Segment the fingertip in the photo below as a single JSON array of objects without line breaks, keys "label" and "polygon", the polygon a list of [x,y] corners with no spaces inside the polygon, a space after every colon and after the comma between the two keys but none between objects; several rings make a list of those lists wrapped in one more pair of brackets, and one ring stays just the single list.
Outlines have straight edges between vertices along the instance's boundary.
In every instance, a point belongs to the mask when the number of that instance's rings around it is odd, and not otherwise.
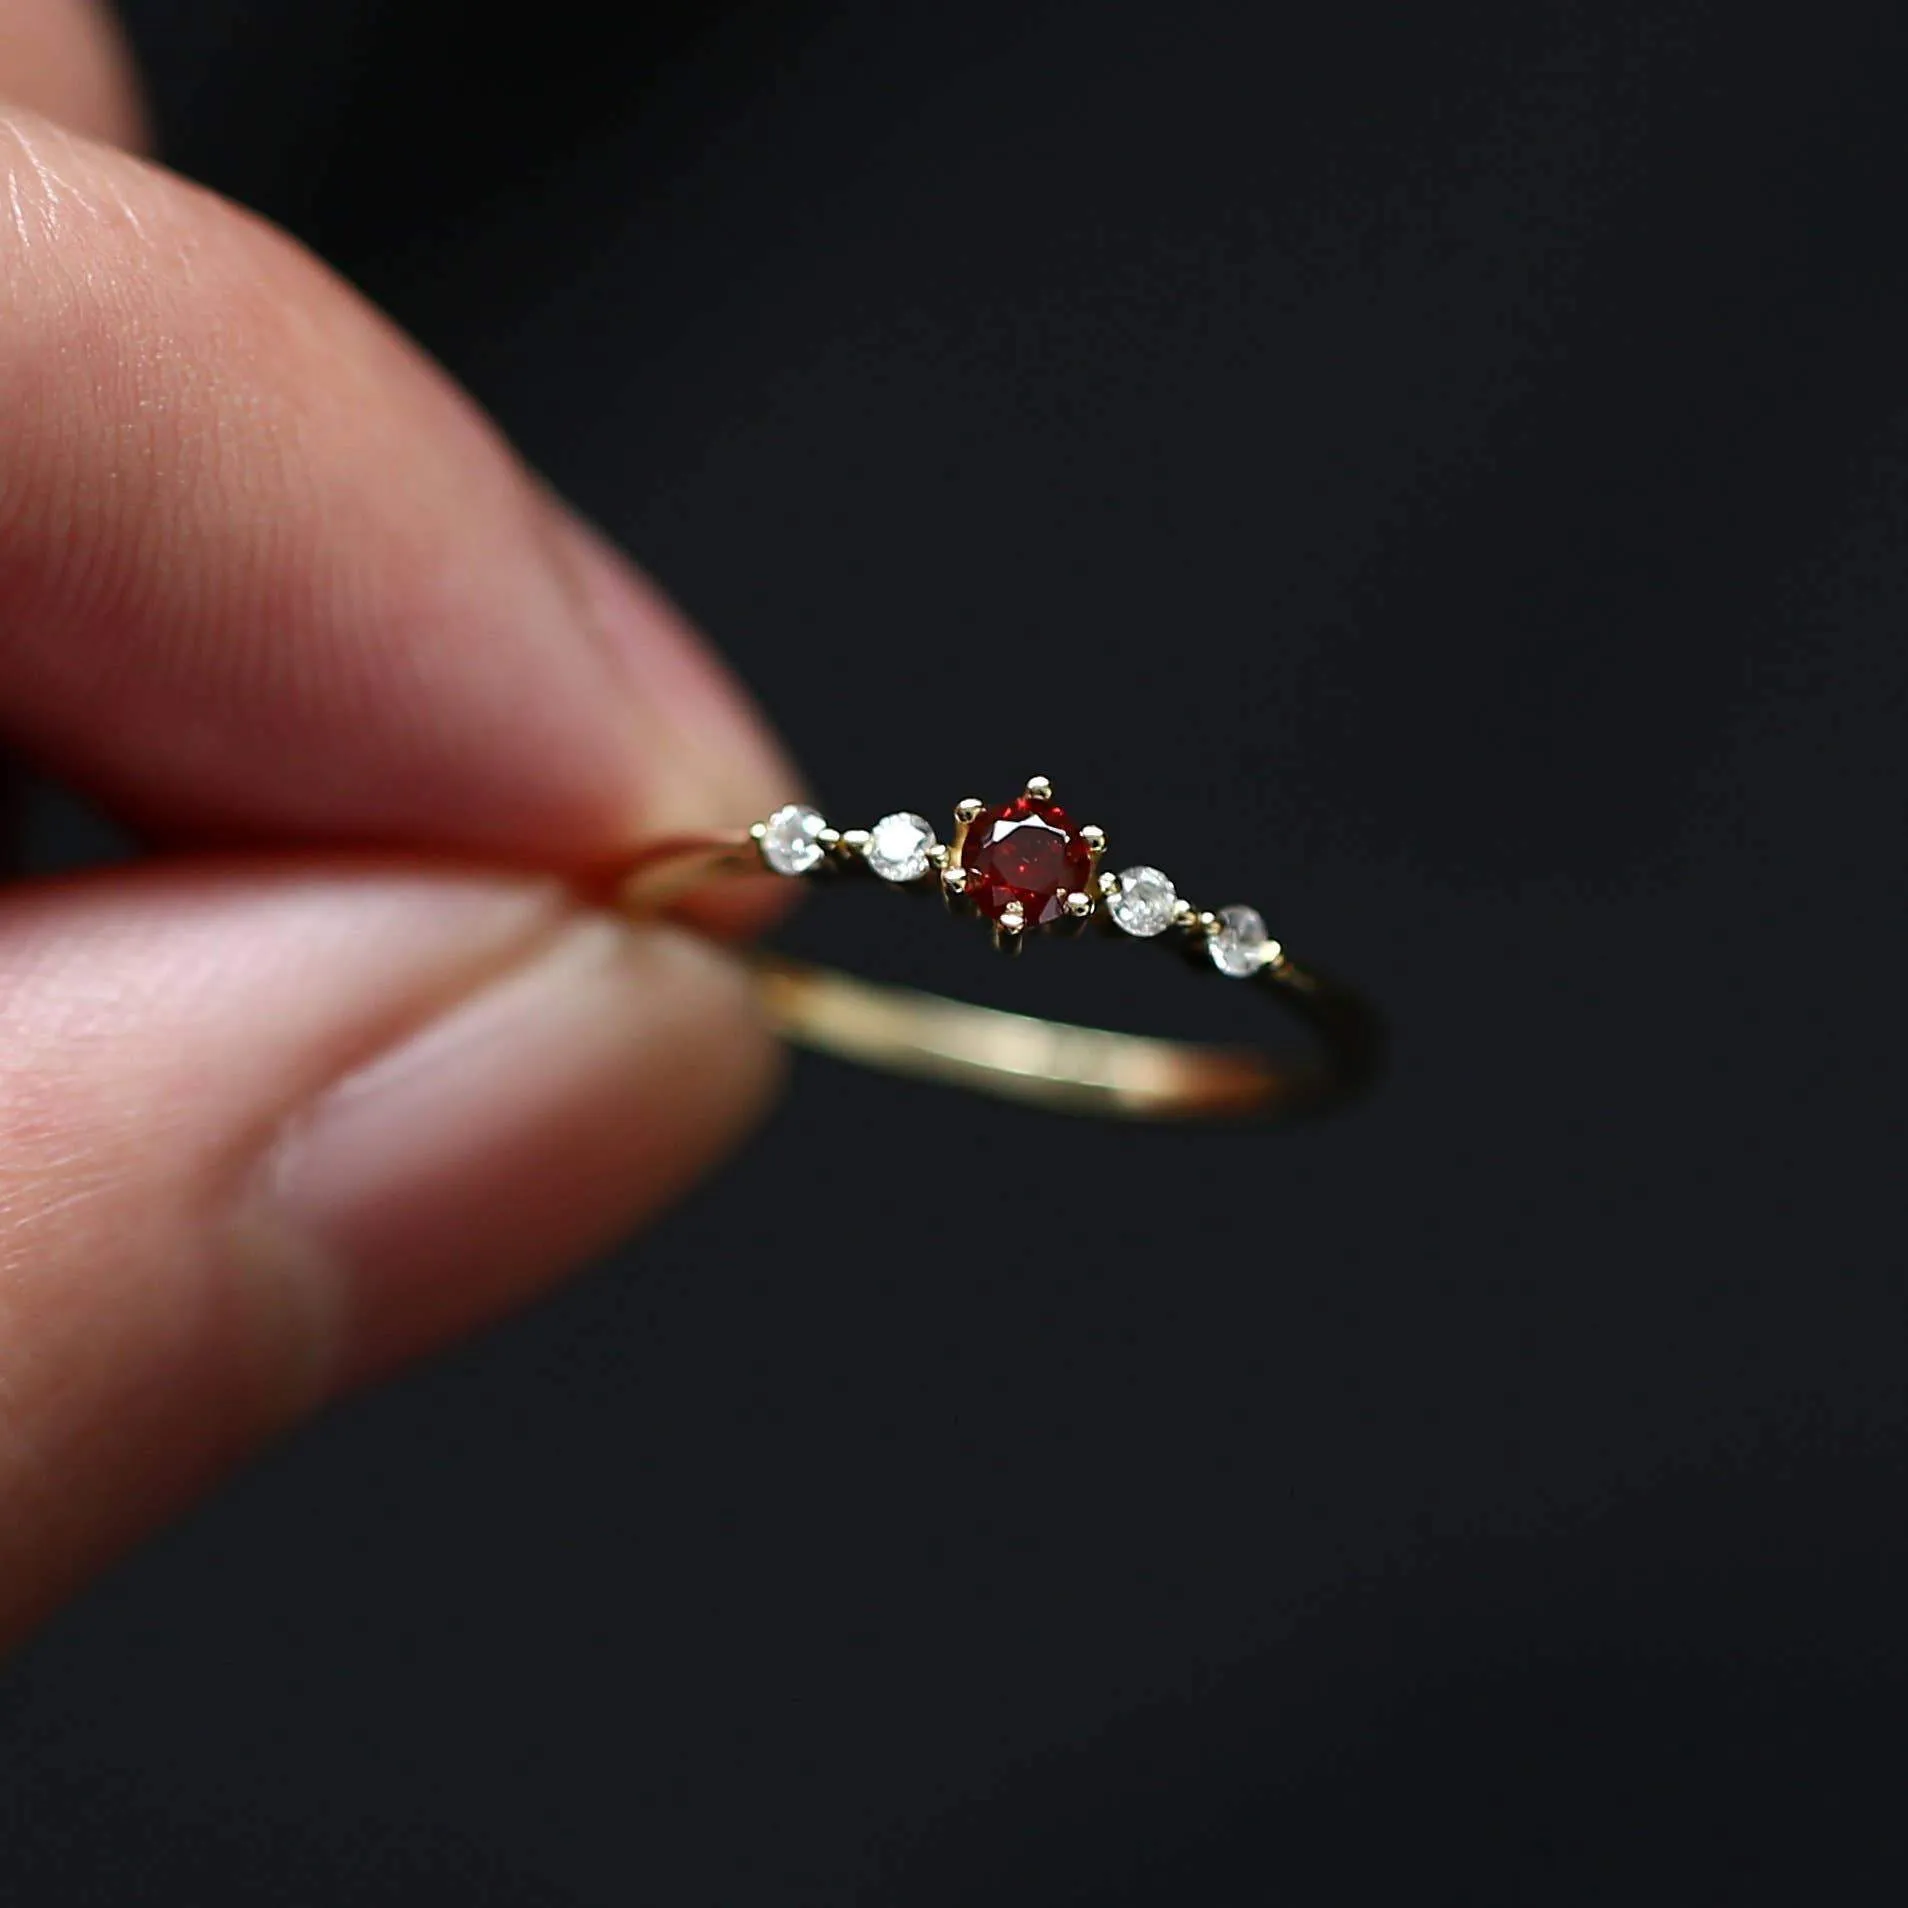
[{"label": "fingertip", "polygon": [[38,759],[166,841],[225,844],[271,840],[435,850],[578,872],[599,867],[662,831],[736,825],[788,796],[794,776],[735,678],[667,600],[605,542],[566,518],[465,394],[297,244],[178,178],[24,115],[1,119],[0,182],[13,194],[13,222],[0,221],[8,348],[0,353],[0,404],[9,418],[7,481],[0,496],[0,592],[12,612],[0,725]]}]

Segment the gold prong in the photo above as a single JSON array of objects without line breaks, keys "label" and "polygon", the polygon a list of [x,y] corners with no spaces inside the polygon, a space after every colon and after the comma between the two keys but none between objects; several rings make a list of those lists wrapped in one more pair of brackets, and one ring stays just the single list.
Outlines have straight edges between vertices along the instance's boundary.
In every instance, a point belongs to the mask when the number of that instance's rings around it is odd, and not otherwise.
[{"label": "gold prong", "polygon": [[1047,931],[1063,938],[1075,938],[1084,931],[1094,911],[1095,901],[1091,892],[1075,891],[1063,895],[1061,909],[1047,926]]},{"label": "gold prong", "polygon": [[1286,957],[1281,943],[1275,939],[1269,939],[1263,946],[1261,953],[1261,969],[1275,971],[1286,964]]},{"label": "gold prong", "polygon": [[1210,971],[1210,943],[1222,925],[1212,911],[1196,909],[1182,901],[1175,914],[1175,922],[1185,932],[1180,947],[1185,958],[1200,972]]},{"label": "gold prong", "polygon": [[953,863],[941,870],[939,881],[942,897],[951,914],[964,915],[973,913],[973,903],[965,895],[966,877],[965,869]]},{"label": "gold prong", "polygon": [[835,847],[843,858],[864,861],[872,838],[867,830],[854,829],[839,833]]},{"label": "gold prong", "polygon": [[763,821],[756,821],[750,828],[748,832],[751,839],[759,845],[765,838],[767,833],[767,823]]},{"label": "gold prong", "polygon": [[1025,794],[1030,800],[1043,803],[1052,799],[1054,789],[1049,779],[1043,775],[1029,776],[1025,784]]},{"label": "gold prong", "polygon": [[969,797],[957,803],[954,811],[955,827],[949,853],[952,860],[958,863],[961,859],[968,833],[973,823],[984,811],[985,804],[977,798]]},{"label": "gold prong", "polygon": [[930,845],[927,851],[930,867],[939,870],[946,870],[950,864],[950,851],[948,847],[937,842]]},{"label": "gold prong", "polygon": [[1090,881],[1098,876],[1106,846],[1105,831],[1098,826],[1089,824],[1079,828],[1079,838],[1090,852],[1089,875]]},{"label": "gold prong", "polygon": [[1023,950],[1028,937],[1024,911],[1018,902],[1008,903],[994,924],[994,944],[997,950],[1009,954],[1018,954]]},{"label": "gold prong", "polygon": [[1119,891],[1119,884],[1117,876],[1110,872],[1102,872],[1097,877],[1095,884],[1101,896],[1107,899],[1113,898]]}]

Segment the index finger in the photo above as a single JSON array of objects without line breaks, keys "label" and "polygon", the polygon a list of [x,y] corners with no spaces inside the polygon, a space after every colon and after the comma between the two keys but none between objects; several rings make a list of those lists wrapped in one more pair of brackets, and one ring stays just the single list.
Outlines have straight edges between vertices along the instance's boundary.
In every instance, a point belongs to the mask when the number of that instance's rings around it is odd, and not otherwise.
[{"label": "index finger", "polygon": [[747,820],[788,790],[790,772],[735,685],[667,604],[558,508],[451,383],[315,260],[256,220],[145,163],[21,112],[0,116],[0,417],[0,733],[153,828],[202,838],[258,835],[441,847],[574,867],[613,859],[648,831]]}]

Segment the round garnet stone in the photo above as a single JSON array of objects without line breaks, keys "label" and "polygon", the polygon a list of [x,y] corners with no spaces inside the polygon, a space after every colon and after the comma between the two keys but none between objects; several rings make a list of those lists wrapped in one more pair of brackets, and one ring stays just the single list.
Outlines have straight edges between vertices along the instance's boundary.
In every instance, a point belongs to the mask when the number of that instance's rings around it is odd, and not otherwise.
[{"label": "round garnet stone", "polygon": [[1063,911],[1066,893],[1086,890],[1091,872],[1091,854],[1064,810],[1052,801],[1037,801],[1024,794],[1004,806],[988,809],[967,828],[960,861],[966,875],[964,892],[986,916],[998,920],[1010,903],[1019,902],[1028,927],[1051,921]]}]

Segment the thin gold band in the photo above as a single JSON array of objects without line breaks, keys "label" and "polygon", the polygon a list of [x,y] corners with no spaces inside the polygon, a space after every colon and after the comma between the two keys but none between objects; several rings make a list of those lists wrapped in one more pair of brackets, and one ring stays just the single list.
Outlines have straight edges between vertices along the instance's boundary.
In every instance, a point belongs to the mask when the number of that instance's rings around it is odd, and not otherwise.
[{"label": "thin gold band", "polygon": [[876,1068],[1062,1111],[1144,1120],[1231,1121],[1283,1118],[1324,1110],[1362,1091],[1374,1075],[1377,1057],[1376,1025],[1365,1010],[1287,961],[1281,987],[1314,1027],[1321,1048],[1317,1057],[1188,1043],[1051,1021],[891,986],[775,956],[757,956],[758,983],[771,1020],[785,1037],[804,1046]]},{"label": "thin gold band", "polygon": [[[1383,1046],[1381,1022],[1361,998],[1273,945],[1274,956],[1246,982],[1261,998],[1269,991],[1311,1031],[1310,1052],[1195,1044],[1078,1026],[962,1002],[764,953],[753,956],[760,996],[772,1025],[794,1043],[870,1067],[1061,1111],[1144,1120],[1227,1122],[1288,1118],[1334,1108],[1368,1088],[1378,1072]],[[764,877],[761,825],[752,834],[687,838],[656,844],[637,859],[621,881],[619,904],[638,917],[669,913],[687,896],[727,877]],[[1210,973],[1198,943],[1206,917],[1193,917],[1175,938]],[[843,852],[830,842],[839,866],[866,852],[862,834]],[[944,872],[950,860],[943,852],[933,865]]]}]

